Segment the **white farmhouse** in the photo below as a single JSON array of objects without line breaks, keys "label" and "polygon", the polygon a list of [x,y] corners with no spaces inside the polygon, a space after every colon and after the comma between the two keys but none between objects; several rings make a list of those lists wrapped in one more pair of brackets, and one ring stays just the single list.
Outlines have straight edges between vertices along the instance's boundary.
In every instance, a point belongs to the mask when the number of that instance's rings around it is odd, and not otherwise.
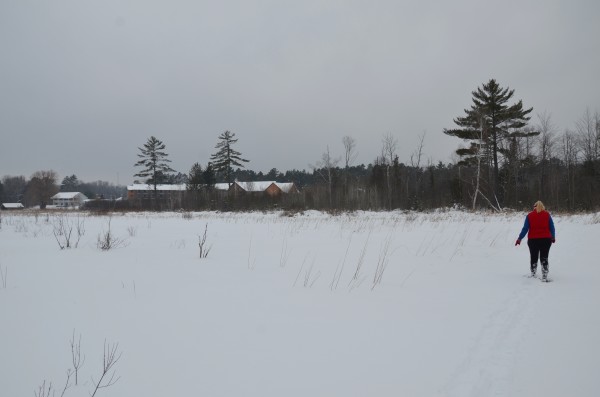
[{"label": "white farmhouse", "polygon": [[68,208],[79,207],[83,205],[84,201],[88,199],[85,195],[79,192],[60,192],[55,195],[51,197],[54,206],[61,208]]}]

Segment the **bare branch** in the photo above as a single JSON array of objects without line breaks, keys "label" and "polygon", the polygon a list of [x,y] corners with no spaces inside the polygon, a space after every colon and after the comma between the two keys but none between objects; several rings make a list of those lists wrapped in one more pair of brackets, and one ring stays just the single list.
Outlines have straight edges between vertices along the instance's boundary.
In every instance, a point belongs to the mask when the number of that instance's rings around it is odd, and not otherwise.
[{"label": "bare branch", "polygon": [[424,142],[425,137],[426,133],[424,132],[420,135],[419,143],[416,150],[411,154],[411,166],[415,168],[420,168],[421,159],[423,154]]},{"label": "bare branch", "polygon": [[396,156],[397,144],[397,140],[391,133],[387,133],[382,139],[382,157],[388,166],[392,164]]},{"label": "bare branch", "polygon": [[358,154],[356,151],[356,143],[355,139],[349,136],[344,136],[342,140],[344,146],[345,162],[345,168],[349,168],[354,161],[355,161]]},{"label": "bare branch", "polygon": [[212,247],[212,246],[209,247],[205,247],[206,243],[207,235],[207,230],[208,224],[205,225],[205,230],[203,236],[199,236],[199,248],[200,258],[202,259],[207,257]]},{"label": "bare branch", "polygon": [[66,390],[71,387],[70,383],[69,383],[71,376],[73,373],[71,369],[67,369],[67,379],[65,385],[61,394],[61,397],[64,397]]},{"label": "bare branch", "polygon": [[85,355],[82,361],[81,354],[81,334],[78,340],[79,341],[75,342],[75,330],[73,330],[73,335],[71,340],[70,340],[72,356],[72,362],[74,370],[75,378],[75,385],[79,384],[78,383],[78,374],[79,370],[85,361]]},{"label": "bare branch", "polygon": [[118,352],[118,343],[112,345],[107,343],[105,339],[104,343],[104,347],[103,368],[101,376],[98,382],[94,382],[92,377],[92,382],[96,385],[93,393],[90,394],[91,397],[94,397],[99,389],[106,388],[111,386],[115,384],[120,378],[120,376],[115,379],[116,371],[113,371],[110,375],[109,373],[116,363],[118,362],[122,355],[122,352]]}]

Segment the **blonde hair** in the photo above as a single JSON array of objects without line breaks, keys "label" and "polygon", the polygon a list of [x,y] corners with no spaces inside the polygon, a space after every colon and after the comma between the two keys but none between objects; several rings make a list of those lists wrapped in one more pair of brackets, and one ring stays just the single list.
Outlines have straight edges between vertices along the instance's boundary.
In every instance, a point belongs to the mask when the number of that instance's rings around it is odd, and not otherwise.
[{"label": "blonde hair", "polygon": [[544,206],[543,202],[542,202],[538,200],[534,205],[536,210],[538,214],[539,213],[545,210],[545,206]]}]

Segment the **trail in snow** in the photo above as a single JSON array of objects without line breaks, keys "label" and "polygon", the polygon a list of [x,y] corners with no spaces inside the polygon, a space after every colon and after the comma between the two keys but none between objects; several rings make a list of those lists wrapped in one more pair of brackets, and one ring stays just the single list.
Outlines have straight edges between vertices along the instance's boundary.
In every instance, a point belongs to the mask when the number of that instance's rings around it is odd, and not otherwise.
[{"label": "trail in snow", "polygon": [[541,292],[538,279],[525,279],[515,288],[510,291],[507,298],[503,300],[494,308],[490,308],[491,312],[481,324],[476,336],[472,341],[459,366],[454,370],[442,391],[443,396],[470,396],[474,397],[495,395],[508,396],[514,395],[512,388],[512,381],[515,375],[514,370],[522,344],[526,343],[531,334],[533,312],[539,307]]}]

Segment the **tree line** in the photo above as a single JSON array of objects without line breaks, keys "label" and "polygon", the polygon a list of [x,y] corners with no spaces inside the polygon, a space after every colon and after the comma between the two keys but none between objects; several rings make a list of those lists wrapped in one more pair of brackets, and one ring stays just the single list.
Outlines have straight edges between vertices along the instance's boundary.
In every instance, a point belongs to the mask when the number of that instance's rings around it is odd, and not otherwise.
[{"label": "tree line", "polygon": [[[311,171],[290,170],[283,173],[274,168],[266,174],[245,170],[242,163],[249,162],[231,147],[237,140],[232,132],[226,130],[219,138],[218,149],[204,169],[196,162],[187,175],[179,175],[188,185],[188,190],[196,195],[204,194],[204,200],[192,200],[190,206],[200,209],[220,199],[230,205],[233,199],[228,195],[222,198],[209,196],[210,186],[217,182],[269,180],[294,182],[301,190],[301,197],[282,197],[278,204],[291,207],[339,210],[371,209],[375,210],[410,209],[418,210],[457,206],[474,209],[489,208],[499,211],[505,208],[524,209],[537,200],[544,200],[553,210],[590,210],[600,208],[600,113],[586,110],[573,129],[560,133],[553,124],[551,114],[545,112],[537,114],[537,120],[531,122],[533,108],[524,106],[522,100],[514,101],[514,90],[500,86],[494,78],[472,91],[472,104],[464,113],[453,120],[455,126],[441,131],[462,141],[463,146],[455,151],[456,161],[450,164],[425,162],[424,134],[408,163],[400,162],[397,154],[398,140],[391,134],[384,135],[381,144],[381,154],[369,165],[355,165],[356,141],[347,135],[342,140],[344,156],[334,157],[328,146],[317,162],[310,166]],[[147,176],[161,161],[168,162],[163,143],[152,138],[147,142],[157,144],[154,151],[140,148],[142,160],[135,165],[146,167],[138,176]],[[154,173],[147,181],[155,181],[158,174]],[[160,154],[153,157],[152,152]]]},{"label": "tree line", "polygon": [[[381,153],[369,164],[355,164],[357,153],[356,141],[350,135],[342,138],[342,156],[334,156],[327,146],[317,161],[309,165],[310,170],[290,170],[282,172],[274,168],[265,174],[246,169],[247,160],[234,148],[237,141],[234,133],[226,131],[219,135],[214,153],[203,167],[198,161],[185,174],[171,169],[165,143],[153,136],[139,149],[137,182],[153,185],[155,205],[157,209],[157,185],[162,184],[186,184],[185,200],[177,204],[189,209],[213,209],[284,208],[338,210],[382,210],[405,209],[423,210],[456,206],[474,209],[489,208],[500,211],[505,208],[526,209],[535,201],[541,200],[554,210],[592,210],[600,208],[600,113],[586,110],[572,128],[559,133],[553,123],[551,113],[538,113],[532,123],[533,108],[524,106],[522,100],[514,101],[514,89],[501,87],[493,78],[472,92],[472,103],[464,114],[453,119],[454,126],[440,132],[458,139],[464,145],[455,151],[455,161],[446,164],[427,161],[423,135],[407,163],[400,162],[397,154],[398,140],[390,133],[381,138]],[[22,201],[30,205],[36,201],[43,205],[50,192],[59,191],[53,171],[39,171],[28,182],[22,177],[5,177],[0,185],[0,196],[5,201]],[[295,183],[302,193],[274,198],[216,192],[212,187],[219,182],[231,183],[235,180],[248,182],[267,180]],[[62,181],[61,188],[82,190],[82,185],[73,174]],[[104,186],[108,197],[124,187]]]},{"label": "tree line", "polygon": [[22,203],[25,207],[39,206],[42,208],[51,203],[51,197],[59,192],[80,192],[92,199],[114,199],[126,197],[126,186],[121,186],[105,181],[84,182],[78,179],[76,175],[65,176],[59,184],[59,175],[54,170],[41,170],[33,173],[29,179],[24,176],[16,176],[4,175],[0,181],[0,202],[7,203]]}]

